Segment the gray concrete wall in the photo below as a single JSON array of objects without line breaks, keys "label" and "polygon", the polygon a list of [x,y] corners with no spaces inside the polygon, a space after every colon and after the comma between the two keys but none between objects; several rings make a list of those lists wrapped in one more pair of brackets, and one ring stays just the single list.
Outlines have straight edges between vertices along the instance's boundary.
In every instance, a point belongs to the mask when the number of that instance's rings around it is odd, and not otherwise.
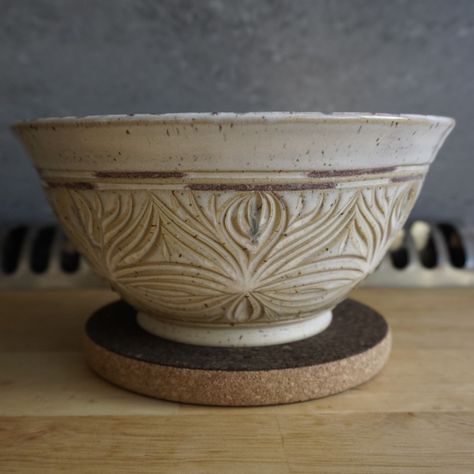
[{"label": "gray concrete wall", "polygon": [[432,169],[414,214],[418,217],[474,221],[474,107],[474,1],[470,0],[188,0],[0,0],[0,223],[51,221],[53,217],[41,192],[39,182],[25,153],[6,128],[11,121],[44,116],[150,112],[299,110],[304,111],[362,111],[442,114],[456,117],[458,124]]}]

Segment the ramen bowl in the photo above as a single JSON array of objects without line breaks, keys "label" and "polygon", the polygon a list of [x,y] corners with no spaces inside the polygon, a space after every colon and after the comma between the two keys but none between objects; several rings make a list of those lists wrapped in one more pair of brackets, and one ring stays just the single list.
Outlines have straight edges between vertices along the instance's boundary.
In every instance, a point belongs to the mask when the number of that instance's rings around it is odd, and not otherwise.
[{"label": "ramen bowl", "polygon": [[13,128],[27,148],[42,179],[49,200],[68,237],[101,277],[138,311],[137,322],[150,333],[179,342],[212,346],[254,346],[286,343],[315,335],[330,325],[333,308],[376,267],[412,209],[430,165],[454,123],[451,118],[413,115],[289,113],[213,114],[196,114],[74,117],[45,119],[17,124]]}]

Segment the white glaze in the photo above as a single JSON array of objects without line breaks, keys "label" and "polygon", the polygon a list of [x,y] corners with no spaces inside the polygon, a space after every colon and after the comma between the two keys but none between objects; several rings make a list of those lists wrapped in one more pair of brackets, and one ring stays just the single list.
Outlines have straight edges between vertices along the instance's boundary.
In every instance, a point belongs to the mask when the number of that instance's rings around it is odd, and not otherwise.
[{"label": "white glaze", "polygon": [[351,114],[287,113],[276,112],[257,114],[181,114],[89,117],[82,118],[44,119],[17,125],[16,129],[29,149],[37,166],[43,170],[84,171],[106,170],[125,171],[147,171],[153,169],[163,171],[202,171],[206,172],[237,171],[255,171],[334,170],[368,167],[372,168],[430,163],[454,123],[452,119],[434,116],[374,114]]},{"label": "white glaze", "polygon": [[426,172],[454,122],[444,117],[403,115],[254,113],[250,114],[185,114],[154,116],[112,116],[39,120],[15,128],[31,153],[43,179],[50,200],[66,232],[96,270],[129,302],[145,315],[139,319],[150,331],[198,344],[262,344],[306,337],[319,326],[313,315],[330,310],[377,265],[414,205]]}]

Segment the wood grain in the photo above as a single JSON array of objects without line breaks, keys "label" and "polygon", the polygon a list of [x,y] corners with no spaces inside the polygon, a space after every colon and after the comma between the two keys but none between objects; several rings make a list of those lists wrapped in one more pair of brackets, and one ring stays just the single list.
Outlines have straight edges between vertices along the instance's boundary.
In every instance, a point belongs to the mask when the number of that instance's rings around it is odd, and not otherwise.
[{"label": "wood grain", "polygon": [[81,350],[82,323],[94,309],[116,298],[112,293],[103,291],[25,292],[0,292],[0,472],[41,473],[68,472],[95,473],[147,472],[194,473],[299,473],[474,473],[474,291],[469,289],[401,290],[360,289],[352,296],[382,312],[392,326],[394,342],[391,359],[380,375],[365,385],[332,397],[293,405],[257,408],[210,408],[162,402],[126,392],[98,378],[85,366]]}]

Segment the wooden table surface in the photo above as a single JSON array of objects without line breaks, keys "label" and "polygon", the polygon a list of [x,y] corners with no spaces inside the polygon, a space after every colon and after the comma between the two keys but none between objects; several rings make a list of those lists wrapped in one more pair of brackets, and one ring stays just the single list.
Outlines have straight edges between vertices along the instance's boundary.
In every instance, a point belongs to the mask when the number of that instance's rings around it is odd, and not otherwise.
[{"label": "wooden table surface", "polygon": [[92,373],[85,365],[81,349],[82,326],[86,317],[99,306],[117,297],[106,291],[0,292],[0,472],[161,473],[360,473],[474,473],[474,289],[412,290],[360,289],[353,296],[383,313],[393,328],[394,344],[391,360],[381,374],[364,385],[332,397],[293,405],[256,408],[217,408],[183,405],[150,399],[113,386]]}]

